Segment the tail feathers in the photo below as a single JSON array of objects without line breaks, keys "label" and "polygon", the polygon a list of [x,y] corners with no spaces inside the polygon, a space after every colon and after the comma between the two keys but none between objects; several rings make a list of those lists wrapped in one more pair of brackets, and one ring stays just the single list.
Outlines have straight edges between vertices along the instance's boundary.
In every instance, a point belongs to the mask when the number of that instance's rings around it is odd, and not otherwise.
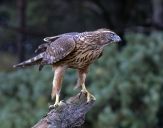
[{"label": "tail feathers", "polygon": [[15,68],[19,68],[17,67],[22,68],[28,66],[29,66],[33,65],[38,64],[42,61],[43,55],[45,53],[40,53],[40,54],[32,58],[18,64],[12,66]]}]

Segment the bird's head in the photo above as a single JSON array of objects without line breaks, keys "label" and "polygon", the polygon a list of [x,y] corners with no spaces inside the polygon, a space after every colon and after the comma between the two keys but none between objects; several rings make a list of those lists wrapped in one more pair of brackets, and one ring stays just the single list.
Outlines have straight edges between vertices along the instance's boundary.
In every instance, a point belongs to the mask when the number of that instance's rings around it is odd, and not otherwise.
[{"label": "bird's head", "polygon": [[97,32],[98,33],[100,37],[100,42],[99,40],[100,45],[107,45],[111,43],[120,42],[121,40],[121,38],[114,32],[108,29],[98,29]]}]

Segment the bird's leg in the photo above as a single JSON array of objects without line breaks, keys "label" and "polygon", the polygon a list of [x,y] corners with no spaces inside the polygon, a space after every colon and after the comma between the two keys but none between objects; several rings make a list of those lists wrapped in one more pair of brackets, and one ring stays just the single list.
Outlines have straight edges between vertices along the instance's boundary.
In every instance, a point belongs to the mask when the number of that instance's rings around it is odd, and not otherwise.
[{"label": "bird's leg", "polygon": [[59,105],[59,99],[60,95],[56,93],[55,99],[56,97],[54,105],[52,106],[56,106]]},{"label": "bird's leg", "polygon": [[87,97],[87,102],[90,102],[92,100],[90,99],[96,100],[96,99],[86,88],[85,83],[86,77],[87,69],[83,70],[79,70],[79,78],[78,78],[80,82],[80,84],[82,87],[82,88],[81,92],[86,93]]},{"label": "bird's leg", "polygon": [[60,94],[62,82],[63,77],[65,69],[66,69],[66,67],[60,66],[59,67],[55,67],[55,70],[53,82],[53,84],[51,96],[53,100],[55,96],[55,104],[50,106],[50,107],[54,107],[58,105],[59,105],[60,102],[59,101]]},{"label": "bird's leg", "polygon": [[74,88],[74,90],[79,89],[77,88],[81,87],[82,83],[81,84],[82,80],[81,82],[82,78],[82,77],[80,73],[79,72],[78,70],[78,75],[77,82]]}]

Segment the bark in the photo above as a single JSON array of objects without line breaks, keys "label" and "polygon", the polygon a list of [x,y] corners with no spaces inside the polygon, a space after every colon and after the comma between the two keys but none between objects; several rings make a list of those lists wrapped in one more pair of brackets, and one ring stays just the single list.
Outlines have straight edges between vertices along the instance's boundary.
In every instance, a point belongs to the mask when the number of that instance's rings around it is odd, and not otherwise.
[{"label": "bark", "polygon": [[85,93],[80,93],[75,96],[70,98],[64,102],[61,102],[60,105],[50,110],[49,111],[46,116],[42,118],[39,122],[32,127],[33,128],[81,128],[84,123],[85,118],[85,114],[93,107],[94,103],[94,101],[93,100],[88,103],[87,104],[86,97]]}]

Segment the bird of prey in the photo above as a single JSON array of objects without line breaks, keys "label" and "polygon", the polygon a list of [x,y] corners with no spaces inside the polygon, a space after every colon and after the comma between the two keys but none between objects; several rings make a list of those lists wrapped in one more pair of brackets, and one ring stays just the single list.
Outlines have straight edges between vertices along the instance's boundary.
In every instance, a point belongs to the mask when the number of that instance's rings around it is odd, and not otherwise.
[{"label": "bird of prey", "polygon": [[121,41],[121,38],[114,32],[108,29],[103,28],[94,31],[82,32],[81,33],[75,32],[67,33],[51,37],[48,37],[44,38],[45,43],[39,46],[36,52],[39,52],[38,55],[28,60],[23,62],[13,66],[16,67],[23,67],[33,65],[39,65],[39,70],[41,70],[44,65],[51,65],[54,70],[54,74],[52,90],[51,94],[52,100],[55,96],[55,102],[54,106],[59,105],[59,98],[61,89],[62,81],[63,76],[66,69],[69,68],[77,69],[78,73],[77,87],[81,87],[82,88],[82,92],[86,93],[88,103],[91,99],[95,100],[95,97],[86,89],[85,85],[85,81],[88,70],[89,65],[92,63],[101,56],[105,46],[112,43]]}]

